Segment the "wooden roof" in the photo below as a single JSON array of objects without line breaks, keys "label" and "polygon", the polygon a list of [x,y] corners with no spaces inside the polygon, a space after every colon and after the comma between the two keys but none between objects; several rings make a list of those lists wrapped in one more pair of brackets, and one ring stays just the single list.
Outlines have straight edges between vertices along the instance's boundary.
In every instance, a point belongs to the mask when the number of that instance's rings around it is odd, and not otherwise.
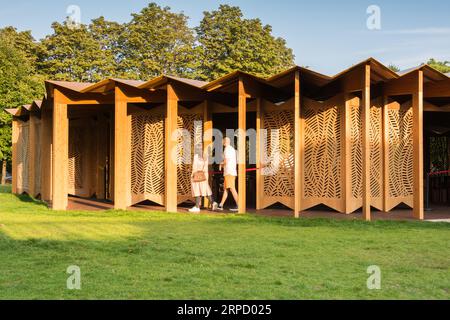
[{"label": "wooden roof", "polygon": [[[418,70],[423,70],[425,82],[432,82],[449,81],[449,74],[442,73],[427,65],[423,65],[397,73],[391,70],[380,62],[373,58],[368,58],[332,76],[325,75],[304,67],[295,66],[274,76],[266,79],[241,71],[235,71],[218,79],[208,82],[165,75],[146,81],[112,78],[106,79],[96,83],[87,83],[49,80],[45,81],[48,97],[52,98],[53,88],[62,88],[80,94],[90,93],[95,94],[110,94],[117,84],[125,85],[138,90],[164,90],[167,83],[173,82],[193,88],[197,92],[202,92],[210,94],[234,94],[238,91],[236,84],[241,77],[260,91],[265,93],[270,91],[274,95],[290,92],[294,81],[293,74],[299,70],[302,85],[305,91],[313,92],[317,97],[330,95],[340,87],[340,82],[347,81],[351,78],[351,73],[369,63],[371,67],[371,81],[373,85],[405,77]],[[42,101],[35,101],[31,104],[18,109],[17,113],[28,111],[38,111],[42,106]]]},{"label": "wooden roof", "polygon": [[77,92],[81,92],[85,89],[94,84],[90,83],[72,82],[64,81],[60,81],[46,80],[47,85],[59,87],[71,90]]},{"label": "wooden roof", "polygon": [[177,77],[173,76],[163,75],[143,83],[138,87],[141,89],[156,89],[159,87],[163,86],[168,83],[168,82],[173,81],[180,83],[199,89],[203,88],[208,83],[202,81],[196,80]]},{"label": "wooden roof", "polygon": [[428,80],[433,81],[437,81],[446,80],[450,79],[449,75],[441,72],[437,70],[426,64],[424,64],[419,66],[402,71],[398,73],[399,75],[403,77],[408,75],[416,71],[421,70],[424,72],[424,77]]}]

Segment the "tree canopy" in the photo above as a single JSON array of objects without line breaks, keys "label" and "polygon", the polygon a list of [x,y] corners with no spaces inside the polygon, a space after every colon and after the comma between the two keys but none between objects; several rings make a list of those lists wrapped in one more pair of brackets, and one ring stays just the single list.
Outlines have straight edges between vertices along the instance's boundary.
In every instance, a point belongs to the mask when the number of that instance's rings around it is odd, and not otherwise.
[{"label": "tree canopy", "polygon": [[438,61],[432,58],[426,63],[429,65],[439,71],[443,73],[450,73],[450,61]]},{"label": "tree canopy", "polygon": [[221,5],[218,10],[210,12],[204,12],[204,18],[196,29],[198,45],[197,49],[199,57],[196,74],[199,78],[206,80],[214,79],[236,70],[239,70],[267,78],[294,65],[294,52],[286,46],[286,41],[281,38],[277,38],[272,35],[272,27],[268,25],[263,25],[259,19],[245,19],[240,8],[227,5]]},{"label": "tree canopy", "polygon": [[28,50],[28,45],[33,41],[32,37],[28,37],[29,33],[18,33],[14,28],[0,29],[0,160],[5,160],[10,161],[11,157],[11,117],[3,111],[7,108],[11,108],[29,103],[37,97],[42,97],[44,92],[42,76],[38,75],[35,67],[33,64],[34,59]]},{"label": "tree canopy", "polygon": [[[99,34],[91,32],[90,26],[81,25],[77,28],[70,27],[66,22],[60,23],[54,22],[52,26],[54,33],[43,39],[39,47],[38,54],[38,67],[41,73],[47,75],[56,80],[91,82],[100,81],[106,76],[114,75],[115,71],[114,61],[111,57],[111,50],[102,48],[106,41],[101,41],[104,39],[97,39],[93,36]],[[94,31],[98,31],[101,27],[94,21],[91,27],[97,27]]]},{"label": "tree canopy", "polygon": [[164,74],[183,76],[189,76],[191,73],[192,63],[195,58],[193,48],[195,39],[193,30],[189,28],[187,22],[189,18],[182,13],[173,13],[168,6],[163,8],[152,2],[140,12],[136,14],[132,14],[132,20],[124,26],[122,38],[123,42],[122,49],[123,58],[119,67],[120,72],[131,78],[147,79]]}]

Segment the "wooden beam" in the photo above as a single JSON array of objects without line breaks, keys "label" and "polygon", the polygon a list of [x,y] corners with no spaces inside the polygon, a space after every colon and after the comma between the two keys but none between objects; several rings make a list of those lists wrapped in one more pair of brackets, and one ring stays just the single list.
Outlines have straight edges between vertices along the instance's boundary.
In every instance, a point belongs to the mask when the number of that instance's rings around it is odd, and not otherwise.
[{"label": "wooden beam", "polygon": [[239,78],[238,99],[238,159],[238,212],[242,214],[246,213],[246,95],[243,81],[242,77]]},{"label": "wooden beam", "polygon": [[428,82],[423,84],[424,88],[423,89],[424,98],[437,97],[450,97],[450,79],[448,80],[444,80],[433,82]]},{"label": "wooden beam", "polygon": [[39,169],[35,167],[38,162],[37,155],[37,148],[40,147],[39,144],[40,141],[37,140],[37,131],[38,119],[35,114],[30,114],[29,137],[29,161],[28,166],[29,166],[28,170],[29,192],[29,196],[33,197],[37,196],[36,191],[36,176]]},{"label": "wooden beam", "polygon": [[370,87],[370,77],[371,67],[369,63],[365,67],[364,80],[364,84],[362,96],[362,166],[362,180],[363,214],[363,218],[367,221],[371,221],[371,200],[370,177],[370,151],[371,147],[370,138],[370,106],[371,102]]},{"label": "wooden beam", "polygon": [[350,119],[352,105],[351,104],[351,98],[349,93],[344,93],[344,110],[341,115],[342,117],[343,132],[342,137],[342,165],[342,174],[344,183],[343,194],[344,203],[343,205],[344,211],[347,215],[351,213],[352,193],[351,161],[351,117]]},{"label": "wooden beam", "polygon": [[130,144],[130,125],[129,127],[130,116],[128,116],[127,108],[128,104],[126,95],[123,92],[120,87],[115,87],[115,106],[114,129],[114,208],[117,210],[126,210],[131,203],[131,161],[129,152]]},{"label": "wooden beam", "polygon": [[[213,146],[213,125],[212,114],[210,108],[210,102],[206,99],[203,104],[203,120],[204,124],[203,129],[203,145],[204,153],[207,155],[208,163],[212,156]],[[210,204],[208,199],[205,199],[205,207],[209,207]],[[211,179],[210,178],[209,183],[211,183]]]},{"label": "wooden beam", "polygon": [[95,185],[97,198],[102,199],[106,199],[106,187],[105,182],[106,166],[107,152],[108,148],[107,146],[108,142],[107,137],[107,129],[108,129],[106,117],[102,114],[98,114],[98,130],[95,130],[96,134],[96,183]]},{"label": "wooden beam", "polygon": [[413,215],[415,219],[424,220],[424,170],[423,157],[424,159],[423,150],[423,71],[419,70],[417,73],[416,84],[413,96],[413,154],[414,152],[413,159],[414,184]]},{"label": "wooden beam", "polygon": [[43,110],[41,114],[41,139],[40,143],[41,149],[41,196],[42,200],[48,202],[52,200],[52,151],[53,121],[52,123],[53,117],[51,110]]},{"label": "wooden beam", "polygon": [[171,84],[167,84],[167,109],[165,123],[165,196],[166,212],[177,212],[178,195],[177,194],[177,168],[176,159],[173,159],[173,153],[176,148],[177,142],[174,136],[177,129],[178,111],[178,97],[173,86]]},{"label": "wooden beam", "polygon": [[18,147],[19,131],[19,127],[17,118],[13,117],[12,124],[12,192],[13,194],[17,194],[18,176],[17,172],[18,166]]},{"label": "wooden beam", "polygon": [[69,123],[67,109],[67,104],[60,102],[65,100],[64,96],[57,88],[54,92],[53,121],[53,152],[52,175],[52,208],[55,210],[66,210],[68,203],[68,154],[69,150],[68,146],[69,142]]},{"label": "wooden beam", "polygon": [[389,82],[383,85],[383,95],[387,96],[404,95],[408,95],[411,93],[411,89],[415,87],[415,77],[416,79],[415,73],[411,73],[411,74],[406,75],[397,79],[392,80]]},{"label": "wooden beam", "polygon": [[295,217],[299,219],[301,208],[301,161],[300,157],[301,151],[301,129],[300,96],[301,92],[300,83],[300,73],[298,70],[295,72],[294,87],[294,134],[295,134],[294,141],[294,162],[295,160],[294,168],[295,172],[294,173],[294,202],[295,200],[294,207]]},{"label": "wooden beam", "polygon": [[261,142],[262,138],[262,131],[261,133],[262,125],[262,120],[263,114],[261,98],[256,98],[256,136],[256,166],[259,170],[256,171],[256,210],[261,210],[263,205],[264,189],[264,178],[262,175],[262,146]]},{"label": "wooden beam", "polygon": [[[114,95],[104,95],[100,93],[82,93],[74,92],[70,90],[63,88],[54,88],[54,92],[59,91],[61,94],[59,98],[61,100],[58,102],[69,105],[71,104],[78,105],[87,105],[110,104],[114,104]],[[55,94],[52,95],[55,97]]]}]

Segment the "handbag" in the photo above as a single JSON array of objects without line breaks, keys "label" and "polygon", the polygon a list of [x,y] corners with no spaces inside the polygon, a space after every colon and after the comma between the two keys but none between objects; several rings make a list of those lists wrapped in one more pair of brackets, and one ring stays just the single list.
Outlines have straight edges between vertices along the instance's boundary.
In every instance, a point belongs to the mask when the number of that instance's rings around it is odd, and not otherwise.
[{"label": "handbag", "polygon": [[204,171],[197,171],[193,173],[193,182],[196,183],[200,183],[206,181],[207,181],[207,179]]},{"label": "handbag", "polygon": [[199,183],[203,182],[207,180],[204,171],[195,171],[193,175],[193,182],[195,183]]}]

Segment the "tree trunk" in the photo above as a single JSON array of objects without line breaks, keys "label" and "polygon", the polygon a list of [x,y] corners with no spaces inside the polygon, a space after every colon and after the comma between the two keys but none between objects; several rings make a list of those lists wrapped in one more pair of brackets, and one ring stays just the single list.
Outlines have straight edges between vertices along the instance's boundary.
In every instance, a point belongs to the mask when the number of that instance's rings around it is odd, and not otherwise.
[{"label": "tree trunk", "polygon": [[1,183],[0,183],[1,185],[5,185],[6,183],[6,160],[3,160],[2,163],[2,168]]}]

